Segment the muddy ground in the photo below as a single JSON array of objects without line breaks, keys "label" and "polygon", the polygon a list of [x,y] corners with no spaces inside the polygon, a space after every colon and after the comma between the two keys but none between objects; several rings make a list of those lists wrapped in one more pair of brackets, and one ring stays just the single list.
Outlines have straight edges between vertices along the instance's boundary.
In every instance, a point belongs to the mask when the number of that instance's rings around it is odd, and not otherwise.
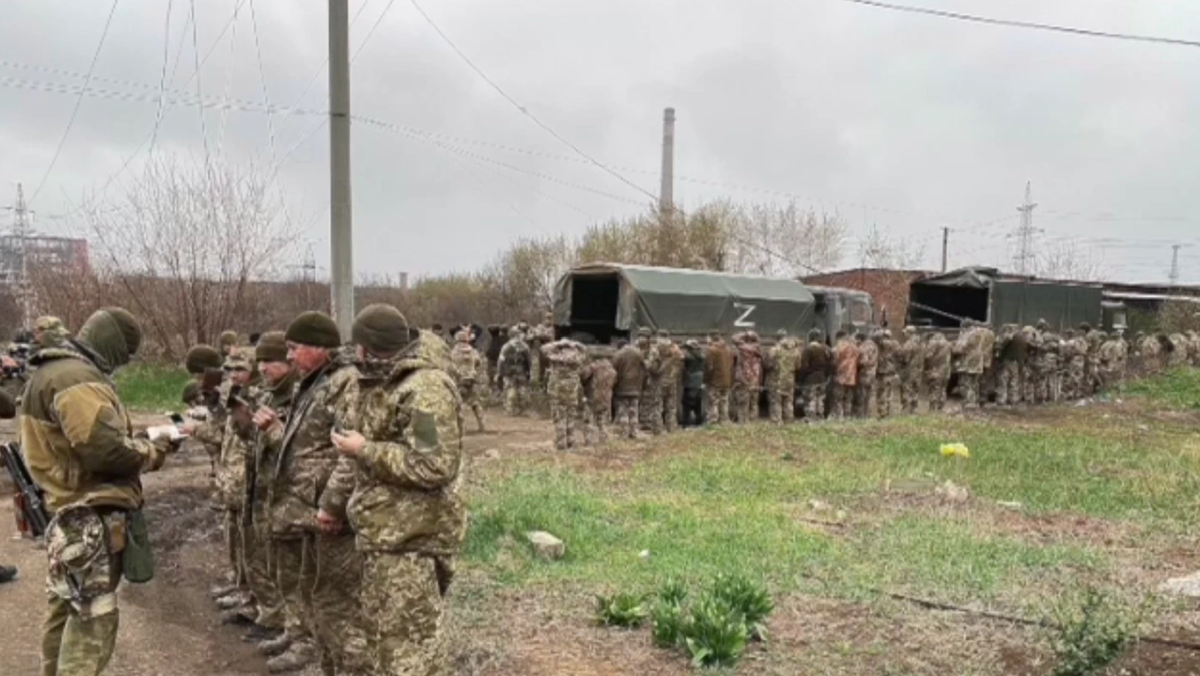
[{"label": "muddy ground", "polygon": [[[1038,630],[954,612],[928,610],[895,600],[860,603],[796,595],[781,600],[769,623],[771,642],[751,648],[735,673],[780,676],[799,674],[1004,674],[1038,676],[1049,674],[1048,651]],[[206,591],[222,574],[224,558],[217,513],[208,508],[208,463],[202,451],[184,450],[164,470],[144,478],[158,561],[158,576],[150,585],[122,587],[122,625],[115,658],[107,673],[117,676],[204,676],[266,673],[263,660],[240,638],[241,630],[222,626]],[[695,673],[680,657],[651,647],[645,633],[598,628],[591,621],[591,593],[544,592],[498,587],[481,571],[464,567],[452,593],[449,624],[456,676],[581,675],[681,675]],[[0,586],[0,676],[35,676],[38,672],[40,624],[44,606],[44,551],[16,536],[10,501],[0,500],[0,562],[21,567],[19,580]],[[549,423],[492,416],[493,433],[467,437],[470,463],[504,463],[506,459],[531,455],[553,458]],[[1181,676],[1200,673],[1200,652],[1146,644],[1136,647],[1107,673],[1134,676]],[[607,468],[635,461],[619,451],[600,456],[589,450],[570,461],[582,468]],[[11,431],[0,423],[0,437]]]}]

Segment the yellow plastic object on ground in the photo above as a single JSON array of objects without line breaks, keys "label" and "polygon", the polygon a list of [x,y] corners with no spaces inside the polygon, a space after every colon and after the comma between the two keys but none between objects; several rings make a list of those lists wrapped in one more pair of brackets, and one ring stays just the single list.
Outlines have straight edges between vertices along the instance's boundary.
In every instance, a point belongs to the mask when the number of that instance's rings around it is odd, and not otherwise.
[{"label": "yellow plastic object on ground", "polygon": [[940,451],[943,456],[948,457],[959,456],[957,457],[969,458],[970,454],[969,450],[963,443],[954,443],[950,444],[942,444],[940,447]]}]

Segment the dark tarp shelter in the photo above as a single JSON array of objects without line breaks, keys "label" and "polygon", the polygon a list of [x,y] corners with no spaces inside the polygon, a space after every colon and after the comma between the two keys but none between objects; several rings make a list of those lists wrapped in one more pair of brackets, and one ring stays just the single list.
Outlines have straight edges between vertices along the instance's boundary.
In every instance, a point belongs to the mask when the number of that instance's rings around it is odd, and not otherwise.
[{"label": "dark tarp shelter", "polygon": [[682,269],[596,263],[575,268],[561,278],[556,287],[554,314],[555,324],[568,333],[586,331],[602,342],[642,327],[668,330],[674,334],[699,336],[715,330],[728,334],[752,329],[767,339],[783,328],[793,335],[801,334],[813,325],[814,297],[800,281]]},{"label": "dark tarp shelter", "polygon": [[1045,319],[1053,330],[1059,331],[1087,322],[1099,327],[1102,317],[1103,289],[1098,285],[1057,282],[1026,277],[1004,276],[995,268],[972,267],[914,281],[910,287],[909,324],[939,327],[958,327],[961,319],[967,318],[985,322],[996,329],[1005,324],[1033,325],[1038,319]]}]

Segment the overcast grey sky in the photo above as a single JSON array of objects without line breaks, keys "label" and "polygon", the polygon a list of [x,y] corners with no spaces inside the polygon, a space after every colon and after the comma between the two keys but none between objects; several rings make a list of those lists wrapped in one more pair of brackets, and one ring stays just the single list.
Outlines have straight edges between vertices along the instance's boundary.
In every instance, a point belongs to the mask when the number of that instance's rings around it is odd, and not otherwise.
[{"label": "overcast grey sky", "polygon": [[[834,0],[421,0],[423,8],[476,63],[521,103],[572,142],[651,192],[656,192],[662,108],[677,107],[677,199],[687,208],[721,196],[744,201],[787,200],[771,191],[793,194],[802,204],[844,215],[857,239],[872,227],[925,245],[924,265],[939,264],[941,226],[951,227],[951,264],[1007,264],[1025,180],[1032,180],[1040,247],[1075,243],[1081,255],[1101,262],[1111,278],[1165,281],[1173,241],[1192,245],[1181,252],[1181,279],[1200,283],[1200,194],[1195,163],[1200,154],[1200,48],[1134,43],[978,25],[869,8]],[[353,112],[440,137],[438,143],[358,123],[353,130],[355,254],[359,272],[428,274],[477,268],[518,237],[582,232],[591,221],[639,212],[648,198],[580,159],[513,108],[464,64],[406,1],[350,0],[351,14],[365,7],[350,33],[354,51],[380,16],[384,18],[353,66]],[[34,204],[39,230],[62,234],[68,199],[101,188],[153,129],[165,34],[171,61],[183,46],[171,86],[182,87],[194,70],[189,1],[175,0],[166,34],[167,0],[120,0],[94,75],[128,82],[93,82],[93,87],[136,93],[142,101],[86,97],[56,166]],[[80,85],[81,78],[21,66],[86,72],[111,5],[108,0],[7,0],[0,31],[0,204],[10,204],[17,181],[32,191],[46,171],[75,103],[74,95],[30,90],[28,82]],[[1200,5],[1191,0],[911,0],[926,7],[1103,30],[1200,39]],[[318,0],[254,0],[270,102],[290,106],[316,75],[318,79],[297,106],[311,110],[325,107],[326,3]],[[217,35],[233,15],[237,0],[195,0],[200,55],[217,45],[198,78],[205,98],[262,101],[249,1],[218,44]],[[323,267],[328,255],[327,130],[320,129],[290,155],[280,171],[280,187]],[[205,112],[209,149],[237,161],[271,162],[267,115],[260,112]],[[198,109],[169,107],[159,133],[159,148],[203,156]],[[321,121],[311,116],[274,116],[279,157]],[[857,263],[853,240],[842,264]]]}]

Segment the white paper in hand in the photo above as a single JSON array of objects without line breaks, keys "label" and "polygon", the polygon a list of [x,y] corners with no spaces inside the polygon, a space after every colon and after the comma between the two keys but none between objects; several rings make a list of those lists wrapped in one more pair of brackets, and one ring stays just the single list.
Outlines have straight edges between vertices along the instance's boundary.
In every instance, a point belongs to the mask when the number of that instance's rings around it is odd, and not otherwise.
[{"label": "white paper in hand", "polygon": [[160,439],[165,438],[171,441],[176,441],[185,437],[176,425],[172,424],[171,425],[153,426],[147,428],[147,435],[151,441],[156,441]]}]

